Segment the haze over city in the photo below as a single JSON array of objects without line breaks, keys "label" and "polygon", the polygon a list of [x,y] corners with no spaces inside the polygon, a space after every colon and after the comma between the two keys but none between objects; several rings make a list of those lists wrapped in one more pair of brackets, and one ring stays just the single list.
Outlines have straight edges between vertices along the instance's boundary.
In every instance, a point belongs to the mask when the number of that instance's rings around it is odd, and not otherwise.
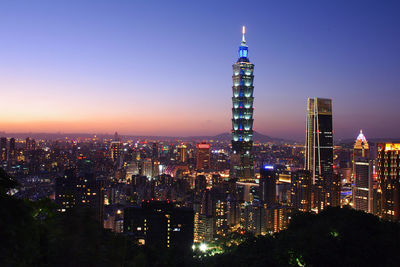
[{"label": "haze over city", "polygon": [[186,1],[139,1],[1,1],[0,6],[0,85],[3,100],[0,130],[8,132],[52,132],[111,133],[117,131],[121,134],[178,136],[218,134],[231,131],[232,64],[236,61],[242,25],[246,25],[250,59],[255,65],[255,79],[254,130],[273,137],[301,140],[305,138],[306,101],[308,97],[332,98],[335,138],[355,138],[361,128],[370,137],[400,137],[399,119],[396,103],[400,96],[400,52],[400,20],[398,14],[400,4],[394,1],[332,1],[293,1],[289,4],[275,1],[256,1],[249,4],[239,1]]}]

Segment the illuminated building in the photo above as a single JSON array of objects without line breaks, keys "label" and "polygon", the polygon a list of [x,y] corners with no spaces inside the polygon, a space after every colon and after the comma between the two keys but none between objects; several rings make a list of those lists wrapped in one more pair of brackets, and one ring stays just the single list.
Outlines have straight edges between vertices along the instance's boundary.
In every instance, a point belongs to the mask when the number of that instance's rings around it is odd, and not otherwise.
[{"label": "illuminated building", "polygon": [[149,158],[147,158],[142,161],[142,166],[141,171],[142,171],[141,175],[146,176],[148,178],[152,178],[153,176],[153,164],[151,159]]},{"label": "illuminated building", "polygon": [[260,193],[261,201],[269,206],[275,205],[277,203],[276,198],[276,184],[278,176],[277,172],[274,168],[274,166],[266,165],[260,169]]},{"label": "illuminated building", "polygon": [[337,178],[333,173],[333,141],[332,118],[332,99],[314,98],[309,98],[307,106],[307,122],[305,156],[305,169],[310,171],[314,187],[313,194],[313,208],[315,207],[319,211],[328,205],[337,206],[337,193],[340,195],[340,191],[336,193]]},{"label": "illuminated building", "polygon": [[180,162],[185,163],[187,159],[186,150],[187,147],[184,145],[180,145],[182,146],[178,146],[178,150],[179,160]]},{"label": "illuminated building", "polygon": [[195,212],[194,227],[194,241],[195,243],[206,242],[210,242],[213,240],[214,236],[214,232],[215,222],[213,216],[211,216]]},{"label": "illuminated building", "polygon": [[129,233],[138,241],[143,240],[146,246],[154,247],[159,249],[174,248],[182,251],[191,249],[193,243],[194,231],[194,217],[193,210],[188,208],[178,208],[168,201],[144,201],[141,207],[129,207],[124,209],[124,233]]},{"label": "illuminated building", "polygon": [[210,190],[203,190],[201,197],[201,201],[199,206],[195,206],[194,230],[194,242],[209,242],[213,240],[215,228],[215,219],[213,215],[214,211],[213,206],[214,208],[212,196]]},{"label": "illuminated building", "polygon": [[117,161],[120,160],[121,154],[121,142],[119,141],[112,141],[110,145],[110,154],[111,158],[113,161]]},{"label": "illuminated building", "polygon": [[156,176],[160,175],[160,161],[156,160],[152,160],[152,177],[158,177]]},{"label": "illuminated building", "polygon": [[381,196],[378,200],[378,214],[383,218],[392,221],[398,222],[400,218],[400,147],[400,143],[378,143],[377,165],[376,168],[378,183],[378,194]]},{"label": "illuminated building", "polygon": [[356,140],[354,147],[353,157],[355,158],[356,157],[368,158],[369,156],[369,145],[361,129],[360,132]]},{"label": "illuminated building", "polygon": [[254,74],[253,76],[254,65],[249,61],[248,54],[248,47],[245,38],[245,29],[243,26],[243,34],[241,44],[239,48],[239,57],[237,61],[233,66],[233,94],[232,101],[233,105],[232,112],[232,143],[231,166],[231,178],[244,181],[254,179],[254,162],[252,149],[253,143],[253,100],[254,102],[253,92],[254,88],[253,84]]},{"label": "illuminated building", "polygon": [[365,137],[361,131],[357,138],[354,146],[353,159],[353,175],[354,185],[352,189],[353,191],[353,207],[358,210],[362,210],[366,212],[372,212],[372,184],[372,162],[369,158],[369,146],[367,141]]},{"label": "illuminated building", "polygon": [[6,137],[2,137],[0,140],[0,160],[3,161],[7,161],[7,139]]},{"label": "illuminated building", "polygon": [[311,212],[311,200],[312,184],[312,180],[310,172],[304,170],[300,170],[292,173],[291,180],[291,203],[294,209],[304,212]]},{"label": "illuminated building", "polygon": [[196,170],[209,170],[210,168],[210,144],[202,142],[203,143],[196,144]]}]

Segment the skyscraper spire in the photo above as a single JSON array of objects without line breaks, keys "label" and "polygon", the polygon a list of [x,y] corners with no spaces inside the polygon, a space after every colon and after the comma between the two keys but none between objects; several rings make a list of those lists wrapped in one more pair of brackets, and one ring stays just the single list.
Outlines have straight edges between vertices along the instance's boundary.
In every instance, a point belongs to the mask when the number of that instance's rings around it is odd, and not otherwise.
[{"label": "skyscraper spire", "polygon": [[241,45],[240,45],[238,53],[239,53],[239,57],[238,61],[248,61],[248,47],[246,43],[245,36],[245,26],[243,26],[242,29],[242,38]]},{"label": "skyscraper spire", "polygon": [[246,45],[245,34],[246,30],[245,26],[242,26],[242,45]]}]

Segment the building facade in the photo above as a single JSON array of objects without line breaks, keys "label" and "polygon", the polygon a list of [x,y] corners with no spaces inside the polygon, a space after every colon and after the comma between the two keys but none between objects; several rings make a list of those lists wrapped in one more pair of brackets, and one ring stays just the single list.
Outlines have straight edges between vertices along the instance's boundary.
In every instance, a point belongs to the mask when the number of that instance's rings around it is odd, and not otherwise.
[{"label": "building facade", "polygon": [[378,143],[377,165],[376,168],[378,183],[378,200],[377,198],[378,213],[383,219],[398,222],[400,218],[400,143]]}]

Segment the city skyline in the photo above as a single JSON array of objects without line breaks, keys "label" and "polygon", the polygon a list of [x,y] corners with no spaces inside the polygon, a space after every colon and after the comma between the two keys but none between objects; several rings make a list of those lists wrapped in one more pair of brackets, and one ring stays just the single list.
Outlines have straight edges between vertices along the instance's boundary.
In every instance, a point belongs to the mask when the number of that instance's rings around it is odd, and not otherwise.
[{"label": "city skyline", "polygon": [[400,127],[390,122],[400,119],[396,109],[396,100],[399,96],[399,54],[396,49],[400,43],[396,3],[388,2],[384,5],[369,1],[362,4],[339,2],[320,5],[314,0],[306,7],[294,2],[289,5],[273,3],[259,3],[247,8],[252,17],[236,18],[237,6],[217,2],[210,9],[206,4],[174,3],[166,5],[134,4],[122,1],[116,4],[82,2],[54,3],[44,1],[46,8],[26,2],[0,4],[0,32],[4,38],[0,52],[0,83],[4,98],[3,115],[0,119],[0,132],[63,132],[112,133],[116,131],[123,135],[160,135],[171,136],[216,135],[230,130],[231,93],[230,64],[235,61],[237,42],[242,25],[246,25],[248,30],[247,39],[252,48],[250,58],[256,62],[254,130],[273,137],[300,140],[305,139],[306,101],[308,97],[332,98],[335,138],[354,138],[361,128],[371,138],[392,138],[400,136]]}]

